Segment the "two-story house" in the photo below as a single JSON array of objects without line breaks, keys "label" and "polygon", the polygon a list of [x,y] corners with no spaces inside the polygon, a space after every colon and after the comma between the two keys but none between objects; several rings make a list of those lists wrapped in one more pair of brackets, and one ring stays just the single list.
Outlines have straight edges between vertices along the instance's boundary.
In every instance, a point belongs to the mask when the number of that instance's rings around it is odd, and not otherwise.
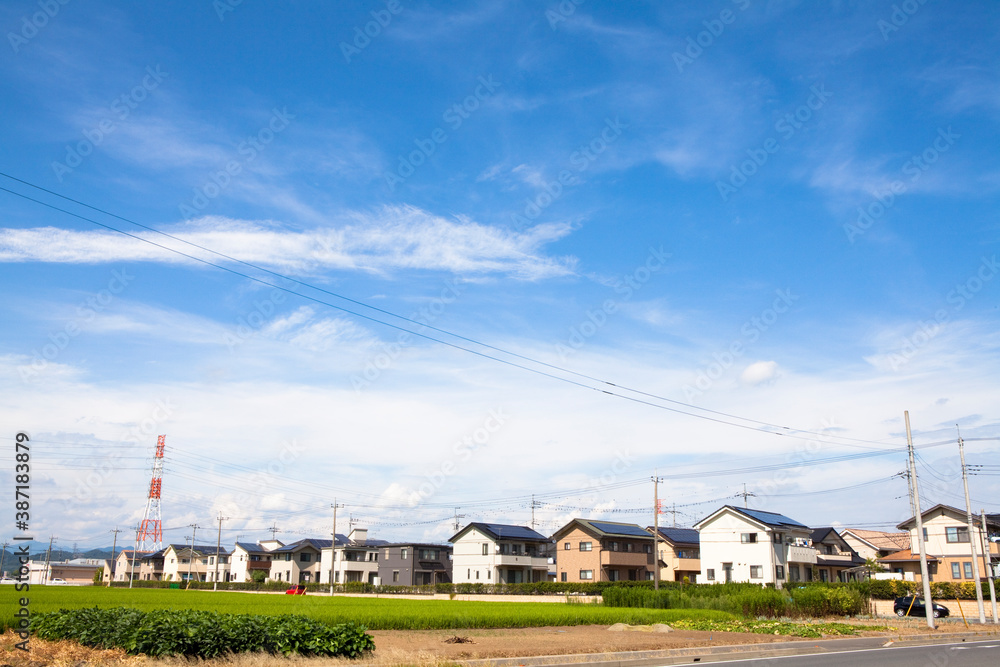
[{"label": "two-story house", "polygon": [[[992,567],[987,564],[1000,558],[1000,545],[989,543],[990,555],[986,556],[983,551],[983,535],[980,521],[974,521],[971,534],[967,525],[965,512],[950,506],[939,504],[921,512],[923,533],[918,537],[915,516],[901,523],[896,528],[909,532],[911,544],[915,546],[920,538],[928,558],[928,571],[931,581],[961,582],[974,580],[972,548],[974,543],[980,577],[985,577]],[[901,573],[905,576],[911,574],[916,582],[921,579],[918,548],[895,553],[880,559],[880,563],[892,571]],[[987,521],[987,531],[1000,529],[1000,525]]]},{"label": "two-story house", "polygon": [[[229,565],[229,553],[226,548],[211,544],[192,545],[182,544],[170,544],[162,550],[162,579],[169,581],[213,581],[217,569],[219,574],[219,581],[228,581]],[[217,550],[219,555],[219,565],[216,569],[216,558]]]},{"label": "two-story house", "polygon": [[910,538],[908,532],[890,532],[851,528],[847,528],[840,531],[841,536],[863,561],[873,561],[910,548]]},{"label": "two-story house", "polygon": [[322,569],[321,560],[322,550],[331,548],[332,540],[307,538],[274,549],[270,553],[271,558],[269,573],[269,579],[273,581],[280,581],[292,584],[319,582]]},{"label": "two-story house", "polygon": [[610,581],[640,581],[653,578],[653,536],[636,524],[578,519],[573,519],[551,536],[556,548],[556,564],[557,580],[564,582]]},{"label": "two-story house", "polygon": [[816,563],[816,552],[810,544],[811,528],[781,514],[726,505],[700,521],[695,526],[699,533],[701,562],[700,583],[745,582],[782,586],[786,582],[809,581],[812,577],[812,569]]},{"label": "two-story house", "polygon": [[383,540],[368,539],[366,528],[353,528],[347,536],[336,534],[336,544],[332,545],[331,540],[326,540],[327,546],[323,548],[319,583],[329,584],[331,573],[335,584],[359,582],[373,584],[382,583],[379,578],[379,549],[387,543]]},{"label": "two-story house", "polygon": [[819,580],[824,582],[833,581],[844,582],[863,578],[865,560],[858,555],[844,538],[833,527],[825,527],[813,530],[810,539],[813,546],[817,553],[816,568],[816,573]]},{"label": "two-story house", "polygon": [[253,580],[253,573],[259,571],[264,572],[265,579],[269,576],[272,558],[272,551],[285,545],[279,540],[267,540],[262,542],[252,543],[236,542],[231,557],[231,582],[245,582]]},{"label": "two-story house", "polygon": [[475,522],[469,524],[448,540],[453,546],[453,583],[475,583],[494,584],[548,581],[550,540],[531,528],[513,525]]},{"label": "two-story house", "polygon": [[381,556],[378,561],[378,575],[382,584],[404,586],[433,585],[439,583],[452,583],[452,545],[417,543],[406,543],[388,544],[380,547]]},{"label": "two-story house", "polygon": [[[697,530],[690,528],[659,527],[660,538],[658,545],[658,561],[660,569],[660,579],[666,581],[682,581],[686,578],[688,583],[696,583],[701,570],[700,559],[700,538]],[[654,534],[654,527],[650,526],[646,528],[650,534]]]}]

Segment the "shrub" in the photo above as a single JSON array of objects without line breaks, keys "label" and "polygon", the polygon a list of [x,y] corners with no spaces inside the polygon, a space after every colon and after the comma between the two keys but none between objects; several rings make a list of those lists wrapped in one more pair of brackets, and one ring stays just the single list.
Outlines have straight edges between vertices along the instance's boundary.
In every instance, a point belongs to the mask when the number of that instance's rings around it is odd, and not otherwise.
[{"label": "shrub", "polygon": [[162,609],[147,611],[119,607],[110,609],[79,609],[35,614],[32,619],[32,628],[38,638],[50,640],[71,639],[89,647],[106,648],[121,648],[130,654],[145,654],[151,656],[176,655],[212,658],[229,653],[255,652],[355,657],[374,650],[374,641],[365,628],[351,623],[330,627],[307,617],[295,615],[271,616],[236,614],[224,614],[208,611]]}]

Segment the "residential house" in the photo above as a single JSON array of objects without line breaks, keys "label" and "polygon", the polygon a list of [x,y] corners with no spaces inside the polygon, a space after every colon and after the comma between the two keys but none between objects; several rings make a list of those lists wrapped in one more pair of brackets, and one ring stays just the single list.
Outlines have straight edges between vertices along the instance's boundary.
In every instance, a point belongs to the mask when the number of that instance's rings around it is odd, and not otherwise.
[{"label": "residential house", "polygon": [[234,582],[244,582],[251,581],[254,572],[259,571],[264,572],[265,578],[269,577],[273,550],[285,545],[277,540],[268,540],[262,542],[252,543],[236,542],[232,553],[230,569],[231,574],[230,580]]},{"label": "residential house", "polygon": [[813,530],[810,539],[813,546],[817,553],[816,562],[816,575],[819,580],[825,582],[834,581],[843,582],[865,578],[864,566],[866,561],[858,555],[844,538],[832,527],[825,527]]},{"label": "residential house", "polygon": [[139,560],[138,579],[146,581],[154,580],[159,581],[163,579],[164,558],[166,552],[166,548],[150,553],[142,554]]},{"label": "residential house", "polygon": [[577,519],[573,519],[553,534],[552,539],[556,545],[556,568],[558,580],[563,582],[610,581],[641,581],[653,578],[653,536],[636,524]]},{"label": "residential house", "polygon": [[[141,566],[141,557],[146,554],[140,552],[136,552],[132,549],[122,549],[114,561],[113,569],[114,577],[114,581],[118,582],[129,581],[129,579],[137,580],[140,578]],[[109,573],[107,571],[104,578],[106,579]]]},{"label": "residential house", "polygon": [[812,569],[816,563],[817,554],[810,543],[811,529],[781,514],[725,505],[694,525],[699,534],[701,572],[699,578],[700,583],[747,582],[780,586],[788,582],[807,581],[812,579]]},{"label": "residential house", "polygon": [[330,584],[330,575],[332,571],[334,584],[359,582],[373,584],[379,584],[379,549],[388,544],[383,540],[369,539],[365,528],[353,528],[347,536],[337,534],[335,546],[330,540],[326,540],[326,545],[323,550],[319,582]]},{"label": "residential house", "polygon": [[269,579],[275,581],[282,581],[294,584],[319,582],[322,569],[321,556],[324,549],[329,549],[332,543],[330,539],[318,539],[308,538],[273,549],[269,554],[271,558],[269,572]]},{"label": "residential house", "polygon": [[[701,570],[700,559],[700,540],[698,531],[691,528],[669,528],[659,527],[660,538],[657,551],[659,555],[660,579],[666,581],[686,581],[690,583],[696,583]],[[650,534],[654,534],[654,527],[650,526],[646,528]]]},{"label": "residential house", "polygon": [[[229,560],[230,552],[213,544],[200,544],[191,546],[187,544],[169,544],[163,551],[162,579],[168,581],[213,581],[217,570],[219,575],[219,581],[229,581]],[[217,549],[219,554],[219,563],[216,567],[216,557]]]},{"label": "residential house", "polygon": [[108,568],[109,561],[98,559],[90,559],[79,558],[65,561],[49,561],[51,562],[28,560],[29,569],[28,578],[29,585],[47,584],[54,579],[60,579],[71,585],[88,585],[93,584],[94,574],[101,568]]},{"label": "residential house", "polygon": [[[988,560],[983,553],[983,532],[979,521],[973,521],[973,529],[970,534],[964,511],[947,505],[939,504],[921,512],[923,535],[918,537],[915,516],[901,523],[896,528],[909,531],[911,544],[920,538],[928,558],[928,571],[931,581],[958,582],[974,580],[972,548],[974,544],[981,578],[993,568],[992,563],[1000,560],[1000,545],[989,542],[990,554]],[[920,581],[919,548],[916,553],[906,550],[879,559],[880,563],[892,571],[906,575],[912,573],[915,580]],[[1000,523],[987,521],[987,532],[1000,529]]]},{"label": "residential house", "polygon": [[439,583],[452,583],[452,545],[413,543],[386,544],[380,548],[381,556],[378,561],[378,576],[381,583],[387,585],[411,586],[418,585],[433,585]]},{"label": "residential house", "polygon": [[876,560],[910,548],[910,538],[908,532],[890,532],[849,528],[841,531],[841,536],[863,561]]},{"label": "residential house", "polygon": [[503,524],[472,522],[448,540],[454,545],[453,556],[453,583],[475,583],[494,584],[539,582],[548,580],[550,539],[528,527]]}]

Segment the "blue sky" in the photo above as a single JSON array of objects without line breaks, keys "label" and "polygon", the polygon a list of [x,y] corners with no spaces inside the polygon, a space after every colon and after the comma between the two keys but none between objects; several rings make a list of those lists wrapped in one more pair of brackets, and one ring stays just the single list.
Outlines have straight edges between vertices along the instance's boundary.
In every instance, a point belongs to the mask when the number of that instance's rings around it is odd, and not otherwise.
[{"label": "blue sky", "polygon": [[[383,538],[447,539],[455,506],[469,519],[527,523],[533,493],[539,529],[550,532],[575,515],[651,523],[649,475],[669,475],[660,493],[688,525],[748,487],[751,503],[813,525],[893,526],[909,515],[899,453],[822,463],[824,458],[890,451],[906,445],[901,414],[909,409],[917,444],[953,442],[920,450],[925,502],[962,503],[954,425],[961,425],[971,463],[987,463],[997,455],[998,287],[998,27],[994,3],[884,2],[538,3],[294,2],[266,5],[220,1],[170,5],[9,2],[0,8],[2,141],[0,191],[0,274],[6,288],[0,331],[3,437],[24,430],[34,438],[33,530],[86,544],[104,544],[107,529],[141,519],[156,434],[169,436],[162,508],[170,540],[223,512],[229,536],[260,537],[276,522],[286,540],[327,533],[330,502]],[[997,512],[995,476],[971,477],[973,504]],[[453,344],[401,333],[385,321]]]}]

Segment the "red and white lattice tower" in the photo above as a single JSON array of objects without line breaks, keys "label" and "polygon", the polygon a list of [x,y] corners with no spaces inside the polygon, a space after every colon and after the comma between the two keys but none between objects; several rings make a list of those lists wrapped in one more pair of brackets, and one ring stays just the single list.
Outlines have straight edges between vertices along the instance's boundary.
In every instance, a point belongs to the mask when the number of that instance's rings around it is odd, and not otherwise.
[{"label": "red and white lattice tower", "polygon": [[165,440],[165,435],[159,435],[158,437],[147,503],[143,519],[139,527],[137,538],[136,552],[153,552],[162,549],[162,537],[161,508],[160,504]]}]

